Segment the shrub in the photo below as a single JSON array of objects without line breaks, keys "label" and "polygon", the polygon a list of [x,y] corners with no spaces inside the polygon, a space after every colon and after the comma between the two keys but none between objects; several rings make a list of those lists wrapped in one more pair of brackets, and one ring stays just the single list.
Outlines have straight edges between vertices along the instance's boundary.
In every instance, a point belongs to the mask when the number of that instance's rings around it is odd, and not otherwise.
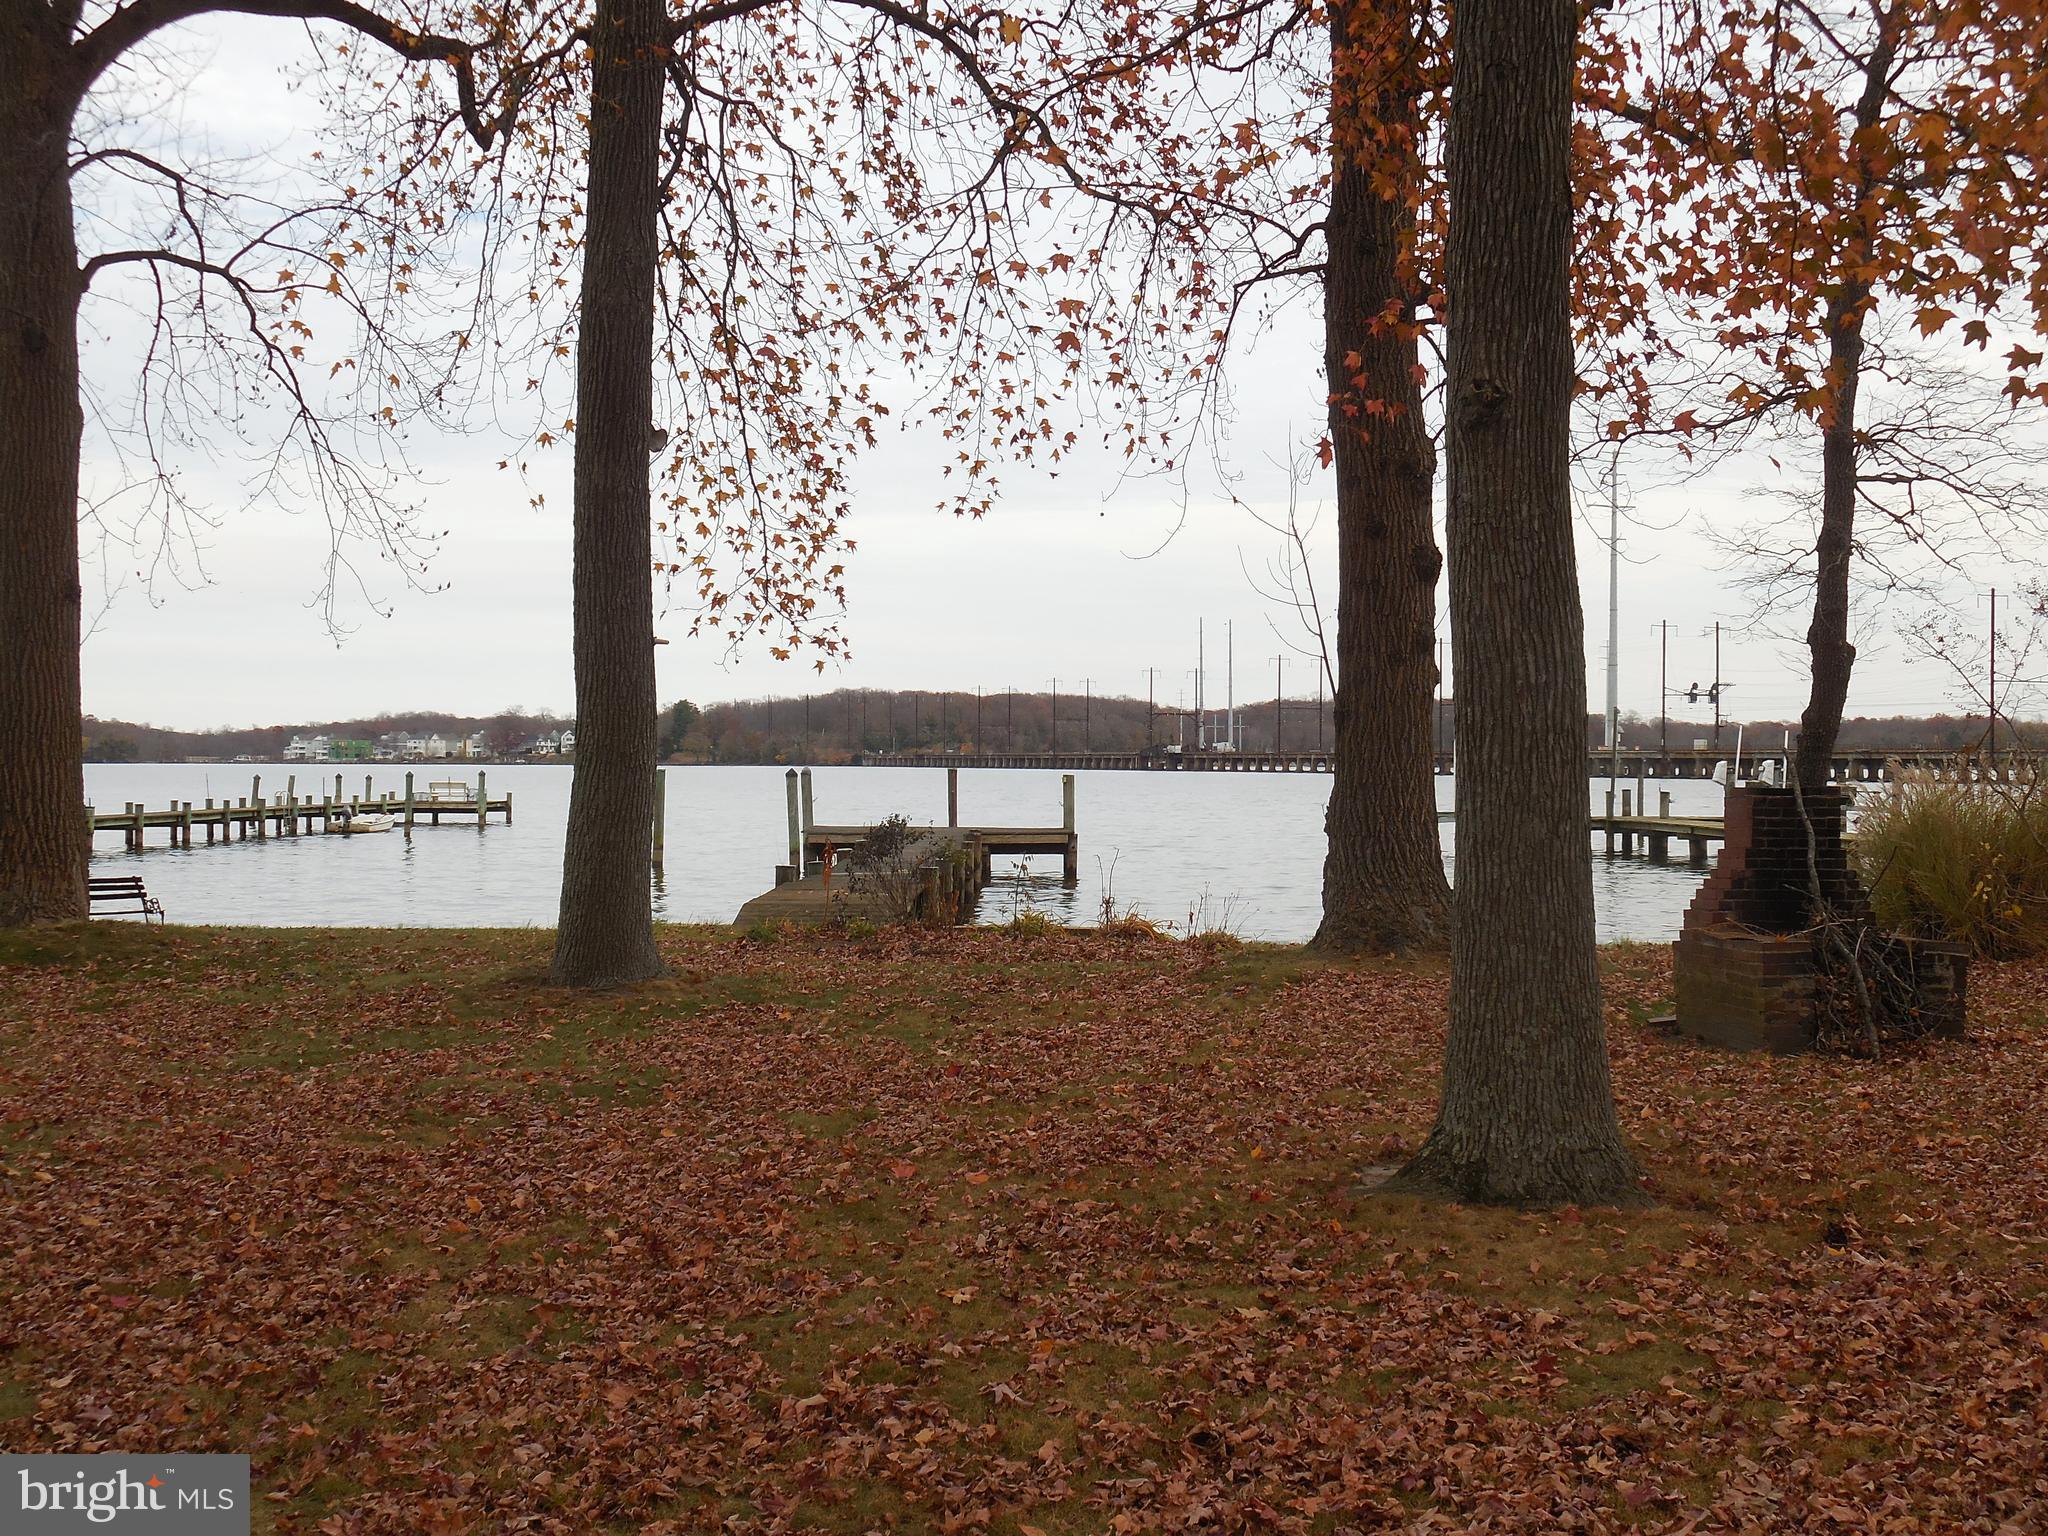
[{"label": "shrub", "polygon": [[1066,933],[1065,927],[1046,913],[1033,909],[1017,912],[1002,926],[1003,930],[1013,935],[1023,937],[1039,937]]},{"label": "shrub", "polygon": [[1890,785],[1861,804],[1854,826],[1855,857],[1880,924],[1898,931],[1959,942],[1984,956],[2008,956],[2048,949],[2048,795],[2038,783],[1997,784],[1961,781],[1894,765]]},{"label": "shrub", "polygon": [[865,840],[847,853],[847,892],[870,899],[874,911],[886,921],[898,917],[908,921],[917,910],[927,882],[927,867],[932,860],[921,832],[899,813],[872,825]]}]

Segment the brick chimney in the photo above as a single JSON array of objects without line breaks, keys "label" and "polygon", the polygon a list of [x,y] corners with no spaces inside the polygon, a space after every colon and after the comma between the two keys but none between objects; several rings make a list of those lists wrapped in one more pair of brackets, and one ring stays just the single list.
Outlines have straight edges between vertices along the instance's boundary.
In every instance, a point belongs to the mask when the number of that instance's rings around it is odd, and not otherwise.
[{"label": "brick chimney", "polygon": [[[1677,1027],[1694,1037],[1738,1050],[1799,1051],[1813,1045],[1822,969],[1812,893],[1814,871],[1833,918],[1869,924],[1870,904],[1850,863],[1844,837],[1847,791],[1836,787],[1804,791],[1806,817],[1801,815],[1798,795],[1790,787],[1744,786],[1728,790],[1724,840],[1715,870],[1694,897],[1673,950]],[[1958,946],[1886,936],[1880,941],[1887,954],[1903,953],[1910,963],[1921,1011],[1931,1016],[1932,1033],[1961,1035],[1967,954]]]}]

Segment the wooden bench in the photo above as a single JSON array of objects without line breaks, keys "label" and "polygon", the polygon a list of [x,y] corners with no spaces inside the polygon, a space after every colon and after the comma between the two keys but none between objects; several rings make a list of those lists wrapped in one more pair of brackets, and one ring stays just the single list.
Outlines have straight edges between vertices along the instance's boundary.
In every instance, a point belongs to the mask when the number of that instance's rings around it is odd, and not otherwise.
[{"label": "wooden bench", "polygon": [[89,879],[89,911],[114,903],[127,903],[111,908],[115,912],[145,916],[145,921],[164,921],[164,910],[160,902],[149,895],[140,876],[94,877]]}]

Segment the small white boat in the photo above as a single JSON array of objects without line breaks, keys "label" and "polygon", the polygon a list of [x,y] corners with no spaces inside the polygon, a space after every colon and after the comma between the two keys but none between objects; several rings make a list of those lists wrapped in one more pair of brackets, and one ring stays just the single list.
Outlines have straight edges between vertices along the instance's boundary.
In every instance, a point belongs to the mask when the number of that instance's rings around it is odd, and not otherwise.
[{"label": "small white boat", "polygon": [[344,811],[335,814],[329,821],[325,831],[331,835],[351,835],[388,832],[397,825],[397,819],[393,816],[381,813],[351,813]]}]

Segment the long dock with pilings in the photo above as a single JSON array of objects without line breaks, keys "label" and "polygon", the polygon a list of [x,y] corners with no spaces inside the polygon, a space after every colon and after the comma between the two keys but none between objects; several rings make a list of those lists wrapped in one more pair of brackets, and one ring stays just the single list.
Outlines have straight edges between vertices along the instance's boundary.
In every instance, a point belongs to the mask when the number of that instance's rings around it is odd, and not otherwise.
[{"label": "long dock with pilings", "polygon": [[[1154,746],[1145,750],[1116,752],[904,751],[864,752],[855,760],[858,766],[921,767],[977,767],[1052,770],[1270,773],[1332,773],[1335,765],[1335,751],[1323,749],[1268,752],[1176,751]],[[1879,782],[1888,778],[1891,765],[1955,772],[1966,771],[1986,781],[2010,782],[2048,770],[2048,752],[2001,749],[1997,763],[1986,763],[1974,749],[1901,748],[1840,751],[1831,756],[1830,777],[1836,782]],[[1588,749],[1589,777],[1709,779],[1717,765],[1733,757],[1732,745],[1719,749],[1625,750],[1618,755],[1606,749]],[[1447,751],[1434,754],[1435,772],[1452,774],[1455,757]]]},{"label": "long dock with pilings", "polygon": [[954,924],[968,919],[992,875],[995,856],[1060,856],[1064,880],[1071,885],[1079,878],[1074,776],[1062,779],[1062,825],[1055,827],[961,825],[957,766],[947,772],[948,825],[913,829],[913,838],[898,860],[899,870],[887,881],[864,879],[859,873],[859,854],[875,830],[869,824],[827,824],[816,822],[811,769],[787,771],[788,861],[776,867],[774,887],[745,904],[735,918],[735,926],[785,922],[814,923],[851,915],[877,922],[916,920]]},{"label": "long dock with pilings", "polygon": [[486,826],[494,815],[512,823],[512,796],[489,797],[485,772],[478,772],[475,784],[450,780],[430,784],[425,795],[417,793],[413,773],[407,772],[403,790],[374,791],[374,776],[365,776],[361,796],[344,794],[344,775],[335,775],[331,794],[323,777],[318,794],[299,795],[296,775],[288,776],[286,789],[265,799],[260,776],[253,777],[249,797],[175,802],[162,810],[132,801],[120,812],[101,811],[89,804],[84,810],[91,833],[120,832],[129,851],[143,851],[151,831],[165,831],[169,847],[194,847],[198,833],[208,843],[349,832],[354,820],[371,814],[389,816],[409,833],[418,823]]}]

